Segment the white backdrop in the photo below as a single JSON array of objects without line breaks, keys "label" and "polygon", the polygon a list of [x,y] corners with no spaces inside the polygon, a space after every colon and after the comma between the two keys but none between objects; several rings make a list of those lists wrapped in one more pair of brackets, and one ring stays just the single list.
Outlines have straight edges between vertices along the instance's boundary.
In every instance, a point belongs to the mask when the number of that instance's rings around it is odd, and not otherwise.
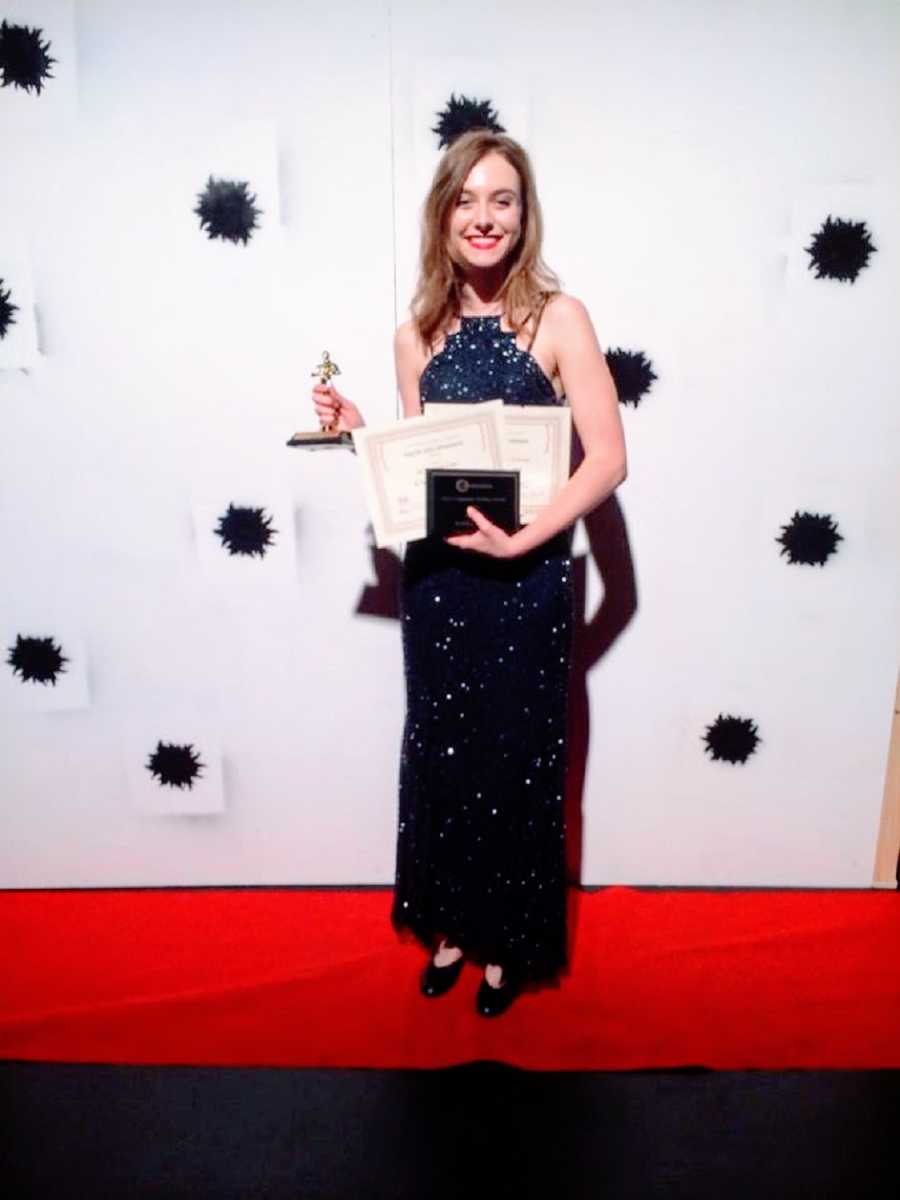
[{"label": "white backdrop", "polygon": [[[3,703],[2,886],[392,882],[403,683],[397,621],[357,611],[375,573],[354,457],[286,449],[289,433],[313,426],[309,375],[326,347],[343,371],[335,382],[377,423],[397,413],[390,338],[413,290],[420,204],[439,153],[430,127],[453,91],[492,100],[506,129],[530,149],[546,214],[546,258],[591,312],[602,346],[645,351],[659,377],[639,408],[623,407],[630,475],[603,516],[617,553],[587,565],[587,616],[620,601],[634,572],[637,605],[588,675],[590,745],[583,791],[582,881],[600,883],[868,886],[872,875],[898,657],[897,313],[897,58],[900,12],[892,2],[730,5],[714,0],[573,3],[470,3],[273,0],[261,4],[22,0],[3,15],[42,28],[58,61],[41,96],[0,88],[0,278],[18,282],[17,361],[0,368]],[[263,215],[247,247],[206,238],[192,210],[210,174],[248,180]],[[877,251],[854,284],[815,279],[803,249],[828,215],[866,222]],[[209,534],[209,516],[234,503],[265,507],[279,533],[266,559],[233,560]],[[774,540],[797,509],[832,515],[844,540],[824,567],[789,565]],[[15,679],[5,660],[17,634],[55,637],[70,658],[68,693]],[[159,739],[194,743],[208,767],[201,790],[147,789],[144,763]],[[744,766],[711,761],[700,740],[720,711],[754,719],[762,742]]]}]

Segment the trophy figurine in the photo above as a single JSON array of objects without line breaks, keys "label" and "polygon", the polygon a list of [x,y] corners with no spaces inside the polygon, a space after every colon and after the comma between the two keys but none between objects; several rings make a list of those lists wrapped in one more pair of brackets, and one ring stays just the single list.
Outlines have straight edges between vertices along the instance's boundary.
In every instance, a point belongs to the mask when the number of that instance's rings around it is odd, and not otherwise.
[{"label": "trophy figurine", "polygon": [[[287,446],[298,446],[309,449],[320,449],[347,446],[352,447],[352,437],[348,431],[339,431],[333,425],[316,431],[295,433],[287,442]],[[321,383],[327,384],[333,375],[340,374],[340,369],[325,350],[322,354],[322,361],[310,375],[318,377]]]}]

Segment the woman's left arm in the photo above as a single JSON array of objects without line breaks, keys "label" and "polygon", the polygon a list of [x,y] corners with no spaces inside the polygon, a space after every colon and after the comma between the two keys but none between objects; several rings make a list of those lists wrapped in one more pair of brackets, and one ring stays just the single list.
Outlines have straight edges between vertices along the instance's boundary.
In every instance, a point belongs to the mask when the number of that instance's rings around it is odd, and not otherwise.
[{"label": "woman's left arm", "polygon": [[529,523],[512,535],[507,534],[473,509],[467,511],[477,527],[476,532],[446,539],[454,545],[499,557],[517,557],[537,547],[593,509],[611,494],[627,475],[626,451],[616,388],[583,302],[562,294],[549,304],[543,320],[552,322],[550,331],[555,347],[559,371],[584,453],[583,461],[549,504]]}]

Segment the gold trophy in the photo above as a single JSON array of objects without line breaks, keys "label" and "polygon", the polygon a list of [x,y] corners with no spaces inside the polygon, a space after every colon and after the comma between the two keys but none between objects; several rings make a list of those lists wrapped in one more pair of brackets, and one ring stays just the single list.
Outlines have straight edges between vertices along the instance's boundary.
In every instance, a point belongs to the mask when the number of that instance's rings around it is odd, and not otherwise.
[{"label": "gold trophy", "polygon": [[[295,433],[287,442],[287,446],[298,446],[309,449],[320,449],[346,446],[352,448],[352,435],[346,431],[339,431],[332,425],[316,431]],[[322,353],[322,361],[311,374],[318,377],[321,383],[327,384],[333,376],[341,373],[337,364],[331,358],[327,350]]]}]

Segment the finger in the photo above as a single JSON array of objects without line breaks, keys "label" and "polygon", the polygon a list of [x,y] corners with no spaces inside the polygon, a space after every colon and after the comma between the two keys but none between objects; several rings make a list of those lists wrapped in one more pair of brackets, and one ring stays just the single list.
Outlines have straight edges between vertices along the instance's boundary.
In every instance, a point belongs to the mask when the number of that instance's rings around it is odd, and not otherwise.
[{"label": "finger", "polygon": [[468,517],[472,520],[480,531],[487,534],[500,528],[496,526],[477,509],[473,506],[467,506],[466,513]]},{"label": "finger", "polygon": [[477,531],[475,533],[467,534],[448,535],[444,540],[449,544],[464,549],[479,549],[484,537]]},{"label": "finger", "polygon": [[312,390],[314,396],[324,400],[326,399],[339,402],[342,398],[330,385],[318,384]]}]

